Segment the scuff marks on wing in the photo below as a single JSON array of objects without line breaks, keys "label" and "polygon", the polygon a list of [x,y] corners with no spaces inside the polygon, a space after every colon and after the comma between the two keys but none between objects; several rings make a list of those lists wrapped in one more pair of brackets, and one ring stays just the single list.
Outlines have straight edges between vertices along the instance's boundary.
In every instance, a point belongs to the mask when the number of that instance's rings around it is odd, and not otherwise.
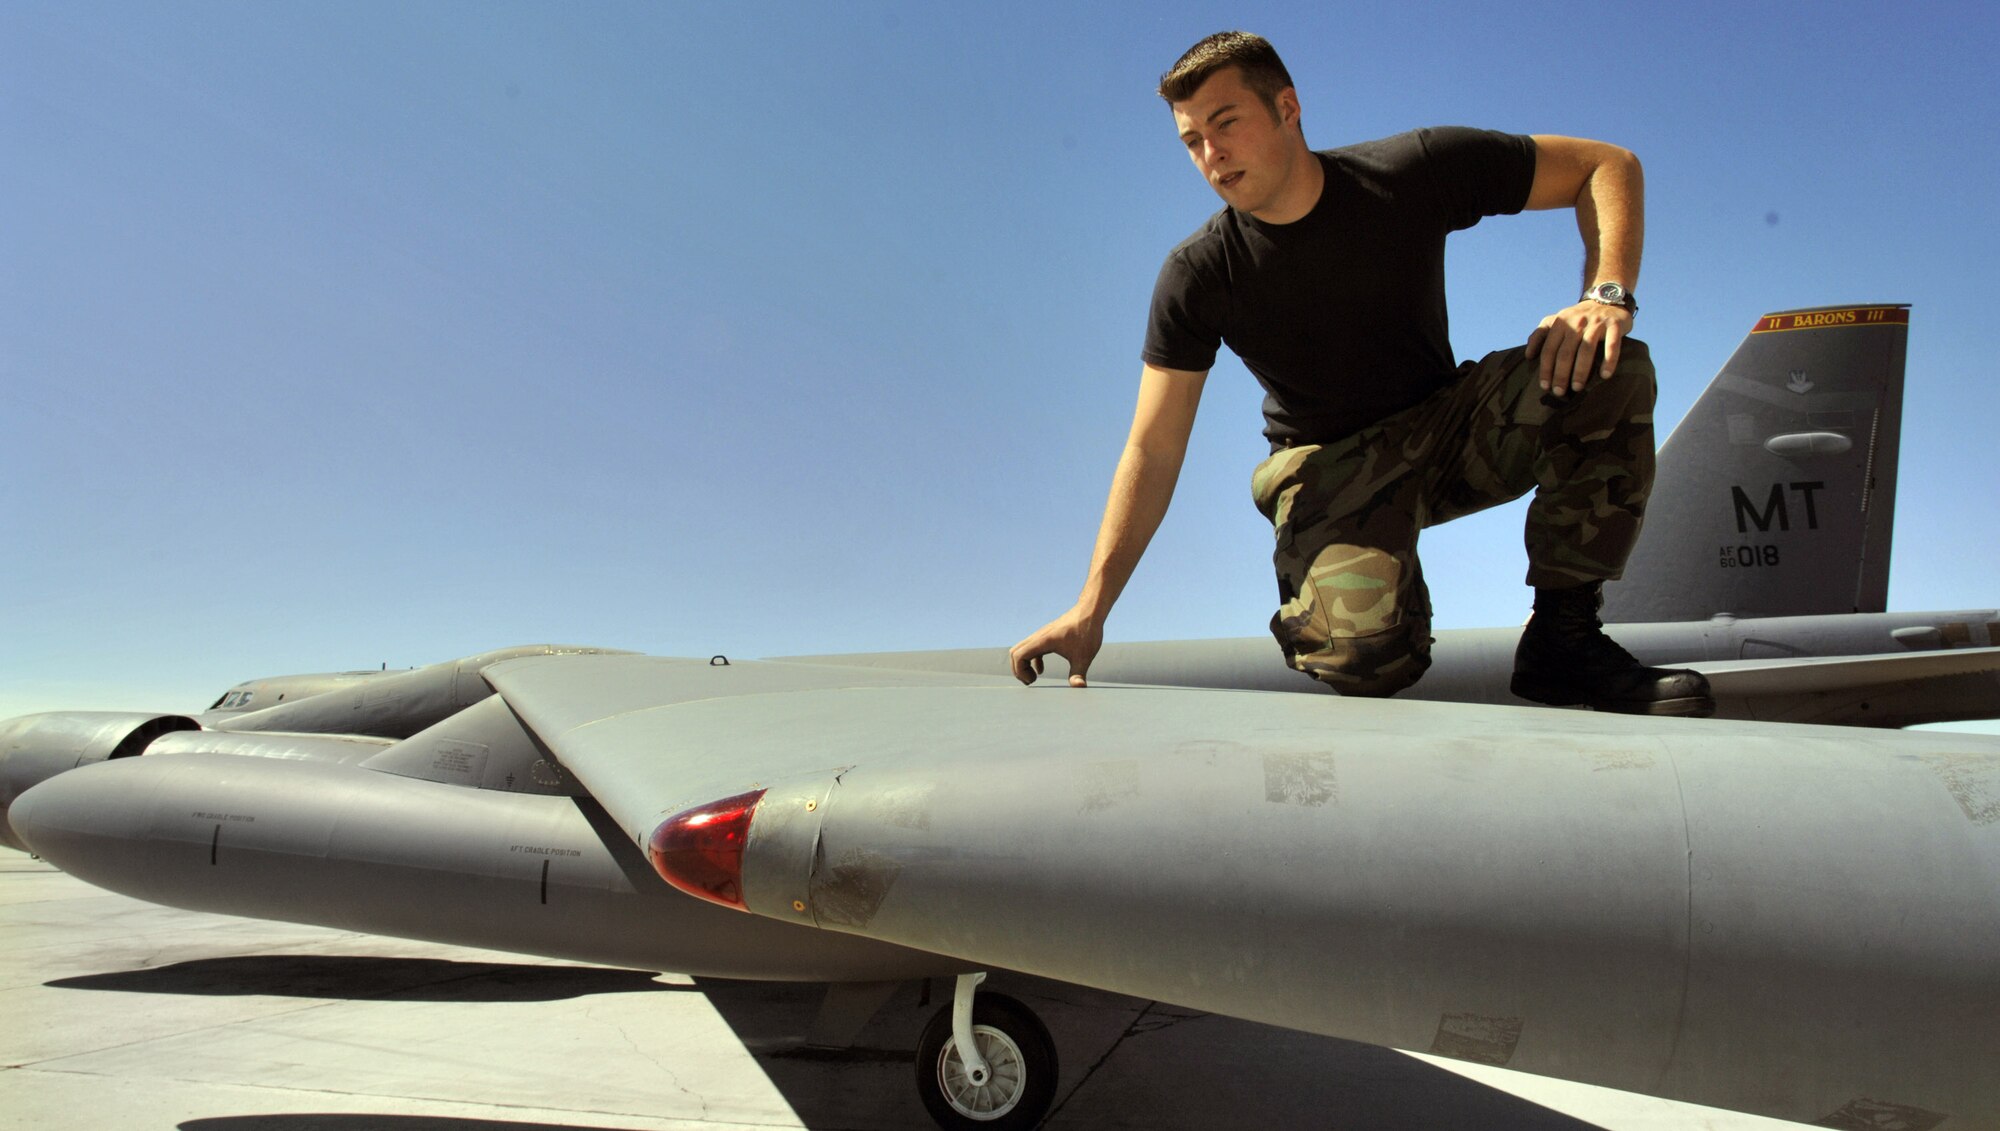
[{"label": "scuff marks on wing", "polygon": [[1086,815],[1104,812],[1119,804],[1137,799],[1140,794],[1138,761],[1125,760],[1091,763],[1081,766],[1082,788],[1081,812]]},{"label": "scuff marks on wing", "polygon": [[1650,752],[1639,749],[1606,748],[1593,751],[1589,754],[1593,772],[1613,770],[1651,769],[1656,763]]},{"label": "scuff marks on wing", "polygon": [[1266,801],[1273,803],[1320,807],[1338,800],[1338,789],[1333,754],[1320,753],[1268,754],[1263,760]]},{"label": "scuff marks on wing", "polygon": [[1515,1017],[1489,1017],[1468,1013],[1443,1014],[1429,1054],[1503,1067],[1509,1062],[1519,1041],[1523,1024],[1522,1019]]},{"label": "scuff marks on wing", "polygon": [[899,874],[902,865],[888,855],[868,849],[852,849],[832,860],[818,859],[808,885],[808,898],[815,921],[821,924],[865,928],[877,913]]},{"label": "scuff marks on wing", "polygon": [[1834,1113],[1816,1122],[1815,1126],[1853,1131],[1930,1131],[1943,1123],[1948,1116],[1918,1108],[1858,1097]]},{"label": "scuff marks on wing", "polygon": [[1923,758],[1973,824],[1983,826],[2000,821],[2000,759],[1976,754],[1932,754]]},{"label": "scuff marks on wing", "polygon": [[930,829],[936,784],[928,783],[923,785],[895,787],[883,790],[869,800],[868,804],[884,823],[906,829],[926,831]]}]

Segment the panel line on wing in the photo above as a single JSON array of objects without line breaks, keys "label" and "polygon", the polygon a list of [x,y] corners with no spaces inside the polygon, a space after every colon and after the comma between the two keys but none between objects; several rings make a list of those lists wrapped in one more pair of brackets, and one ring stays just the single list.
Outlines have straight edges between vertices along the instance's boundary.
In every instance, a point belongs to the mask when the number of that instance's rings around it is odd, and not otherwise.
[{"label": "panel line on wing", "polygon": [[1661,1063],[1661,1070],[1654,1085],[1656,1089],[1663,1086],[1674,1066],[1686,1020],[1693,973],[1693,943],[1695,930],[1693,854],[1685,788],[1672,747],[1662,751],[1675,783],[1686,868],[1685,893],[1685,913],[1682,942],[1682,965],[1679,994],[1668,1040],[1666,1054]]}]

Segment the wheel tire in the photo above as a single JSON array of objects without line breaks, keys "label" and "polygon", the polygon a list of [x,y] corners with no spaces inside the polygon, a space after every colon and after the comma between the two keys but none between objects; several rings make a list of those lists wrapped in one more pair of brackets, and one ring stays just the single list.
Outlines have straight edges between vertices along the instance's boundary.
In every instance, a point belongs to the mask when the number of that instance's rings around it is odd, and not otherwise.
[{"label": "wheel tire", "polygon": [[952,1040],[952,1005],[943,1006],[925,1027],[918,1046],[915,1065],[918,1093],[935,1122],[948,1131],[1008,1131],[1035,1127],[1045,1115],[1055,1095],[1058,1070],[1057,1052],[1045,1026],[1025,1005],[1001,993],[981,993],[975,996],[973,1018],[974,1040],[993,1073],[988,1085],[975,1088],[966,1080],[962,1063]]}]

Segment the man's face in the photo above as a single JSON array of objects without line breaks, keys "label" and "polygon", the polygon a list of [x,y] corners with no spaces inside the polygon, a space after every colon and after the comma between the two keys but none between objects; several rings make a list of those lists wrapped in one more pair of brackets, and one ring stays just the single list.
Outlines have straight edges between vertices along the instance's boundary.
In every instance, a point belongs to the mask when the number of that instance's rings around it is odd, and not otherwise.
[{"label": "man's face", "polygon": [[1287,187],[1293,187],[1304,147],[1296,128],[1299,108],[1295,91],[1288,87],[1277,96],[1277,114],[1245,83],[1240,67],[1230,66],[1209,77],[1188,99],[1171,104],[1176,126],[1197,170],[1229,206],[1256,215],[1281,205]]}]

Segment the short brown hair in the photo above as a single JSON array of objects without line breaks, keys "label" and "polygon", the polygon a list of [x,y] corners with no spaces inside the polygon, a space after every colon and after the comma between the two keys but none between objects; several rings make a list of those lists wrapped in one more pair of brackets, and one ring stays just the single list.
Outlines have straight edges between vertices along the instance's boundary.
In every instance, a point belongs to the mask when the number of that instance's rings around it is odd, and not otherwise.
[{"label": "short brown hair", "polygon": [[1261,36],[1239,31],[1226,31],[1209,35],[1190,48],[1160,79],[1158,94],[1171,104],[1189,99],[1207,79],[1226,67],[1235,66],[1241,69],[1245,83],[1275,115],[1277,94],[1295,85],[1273,46]]}]

